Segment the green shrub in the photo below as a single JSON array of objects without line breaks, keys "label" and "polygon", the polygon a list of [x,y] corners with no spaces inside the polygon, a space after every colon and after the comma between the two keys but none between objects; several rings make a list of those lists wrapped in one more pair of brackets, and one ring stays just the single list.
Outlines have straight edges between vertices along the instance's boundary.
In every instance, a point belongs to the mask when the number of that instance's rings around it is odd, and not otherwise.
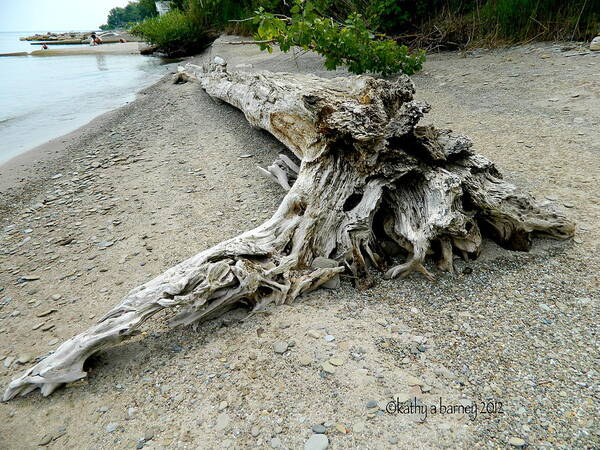
[{"label": "green shrub", "polygon": [[260,46],[262,50],[272,51],[271,43],[277,44],[282,51],[286,52],[295,46],[314,51],[325,57],[324,65],[330,71],[341,65],[346,65],[351,73],[359,74],[366,72],[380,73],[384,75],[400,72],[412,74],[421,69],[425,56],[423,52],[410,53],[407,47],[398,45],[395,41],[381,39],[368,30],[365,22],[360,14],[353,13],[343,23],[339,23],[316,12],[314,5],[310,2],[296,0],[291,10],[291,18],[282,17],[266,12],[260,7],[254,21],[259,24],[255,39],[262,42]]},{"label": "green shrub", "polygon": [[156,46],[162,51],[171,56],[182,56],[200,52],[210,44],[214,38],[214,33],[208,28],[204,27],[201,21],[197,21],[189,12],[183,12],[179,10],[173,10],[164,15],[151,18],[137,24],[131,28],[130,32],[144,39],[148,42]]},{"label": "green shrub", "polygon": [[133,26],[129,31],[141,37],[171,56],[181,56],[194,54],[200,52],[210,44],[227,25],[228,21],[251,16],[253,2],[249,0],[244,1],[224,0],[187,0],[173,6],[178,6],[165,15],[151,18]]}]

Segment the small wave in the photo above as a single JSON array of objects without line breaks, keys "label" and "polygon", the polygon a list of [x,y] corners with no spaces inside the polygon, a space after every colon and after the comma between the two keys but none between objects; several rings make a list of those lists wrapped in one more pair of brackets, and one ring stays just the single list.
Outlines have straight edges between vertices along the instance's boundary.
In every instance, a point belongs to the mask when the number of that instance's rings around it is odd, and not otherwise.
[{"label": "small wave", "polygon": [[19,118],[19,116],[12,116],[14,117],[0,118],[0,125],[2,125],[6,123],[14,120]]}]

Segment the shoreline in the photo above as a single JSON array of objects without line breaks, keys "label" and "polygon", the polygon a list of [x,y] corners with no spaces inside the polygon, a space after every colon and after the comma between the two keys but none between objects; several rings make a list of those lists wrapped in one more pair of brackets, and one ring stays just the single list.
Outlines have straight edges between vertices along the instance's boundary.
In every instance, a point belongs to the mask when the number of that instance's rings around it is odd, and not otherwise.
[{"label": "shoreline", "polygon": [[64,166],[62,159],[68,159],[77,149],[71,148],[76,144],[104,132],[118,121],[120,116],[126,115],[128,110],[136,107],[138,101],[146,92],[165,82],[172,76],[173,72],[169,72],[154,83],[138,91],[133,100],[123,105],[100,114],[74,130],[65,134],[49,140],[25,151],[5,161],[0,164],[0,194],[4,200],[0,202],[0,210],[10,203],[6,198],[15,198],[25,190],[29,185],[41,182],[48,181],[57,168]]},{"label": "shoreline", "polygon": [[[54,161],[66,156],[68,146],[89,134],[102,132],[101,129],[106,129],[122,109],[132,106],[136,103],[146,90],[163,82],[175,72],[171,68],[167,73],[153,83],[134,92],[135,97],[121,105],[100,113],[81,125],[66,133],[49,139],[42,143],[29,148],[5,161],[0,162],[0,195],[8,195],[12,189],[20,189],[20,185],[33,181],[44,179],[42,172],[48,169],[48,165]],[[37,169],[36,165],[42,164],[43,168]],[[167,61],[166,66],[174,63]],[[33,175],[35,180],[30,179]]]},{"label": "shoreline", "polygon": [[106,121],[110,121],[113,114],[120,109],[128,105],[124,105],[101,114],[71,132],[49,140],[44,143],[34,147],[0,164],[0,194],[5,194],[14,186],[14,182],[32,181],[25,178],[29,171],[34,170],[36,164],[43,164],[48,163],[66,156],[64,152],[69,143],[82,137],[86,133],[96,126],[101,126]]}]

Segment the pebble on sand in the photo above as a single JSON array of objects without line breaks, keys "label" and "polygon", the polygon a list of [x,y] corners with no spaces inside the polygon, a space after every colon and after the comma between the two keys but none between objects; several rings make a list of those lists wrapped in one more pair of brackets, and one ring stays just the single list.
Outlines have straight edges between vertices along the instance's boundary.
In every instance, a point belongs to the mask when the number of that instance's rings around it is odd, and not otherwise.
[{"label": "pebble on sand", "polygon": [[336,369],[333,365],[328,362],[325,362],[321,364],[321,367],[323,371],[330,374],[334,374],[336,370]]},{"label": "pebble on sand", "polygon": [[45,434],[40,440],[38,443],[39,446],[44,446],[48,444],[52,441],[53,437],[53,436],[49,434]]},{"label": "pebble on sand", "polygon": [[314,434],[304,443],[304,450],[326,450],[329,445],[329,440],[325,434]]},{"label": "pebble on sand", "polygon": [[307,332],[307,334],[310,336],[316,339],[318,339],[321,337],[321,333],[319,331],[312,329]]},{"label": "pebble on sand", "polygon": [[275,353],[279,354],[283,354],[288,348],[288,344],[287,342],[279,341],[280,342],[276,342],[273,347]]},{"label": "pebble on sand", "polygon": [[525,440],[524,440],[521,438],[515,437],[511,437],[508,442],[511,446],[518,447],[522,447],[526,445]]},{"label": "pebble on sand", "polygon": [[320,424],[316,424],[312,426],[312,429],[313,433],[320,434],[324,434],[326,433],[326,429],[324,425]]},{"label": "pebble on sand", "polygon": [[106,426],[106,430],[108,433],[112,433],[118,429],[119,425],[118,423],[110,423]]},{"label": "pebble on sand", "polygon": [[305,366],[311,365],[312,359],[308,354],[302,354],[301,356],[300,354],[299,361],[300,365]]}]

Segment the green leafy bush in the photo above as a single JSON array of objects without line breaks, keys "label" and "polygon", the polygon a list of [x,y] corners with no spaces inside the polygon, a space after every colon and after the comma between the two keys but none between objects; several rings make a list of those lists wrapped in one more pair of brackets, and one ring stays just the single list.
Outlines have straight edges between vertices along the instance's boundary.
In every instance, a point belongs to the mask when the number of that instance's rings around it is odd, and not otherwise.
[{"label": "green leafy bush", "polygon": [[205,28],[199,23],[187,12],[183,12],[179,10],[173,10],[164,15],[151,18],[137,24],[131,28],[130,32],[141,37],[150,43],[156,46],[162,51],[171,56],[181,56],[200,52],[210,44],[213,38],[212,33]]},{"label": "green leafy bush", "polygon": [[182,56],[198,53],[208,46],[218,35],[230,20],[246,17],[251,14],[251,6],[253,2],[249,0],[236,1],[232,0],[186,0],[172,5],[176,7],[165,15],[151,18],[135,25],[129,30],[134,34],[141,37],[161,50],[171,56]]},{"label": "green leafy bush", "polygon": [[267,12],[261,8],[257,10],[254,22],[259,26],[254,38],[259,42],[262,50],[272,51],[271,43],[277,44],[282,51],[286,52],[295,46],[314,51],[325,57],[325,67],[331,71],[345,64],[350,72],[358,74],[369,72],[387,75],[399,72],[412,74],[421,69],[426,55],[421,51],[411,53],[406,46],[397,45],[396,41],[381,39],[368,29],[362,15],[355,13],[351,14],[342,24],[318,14],[312,2],[305,2],[301,0],[296,0],[291,10],[291,18]]}]

